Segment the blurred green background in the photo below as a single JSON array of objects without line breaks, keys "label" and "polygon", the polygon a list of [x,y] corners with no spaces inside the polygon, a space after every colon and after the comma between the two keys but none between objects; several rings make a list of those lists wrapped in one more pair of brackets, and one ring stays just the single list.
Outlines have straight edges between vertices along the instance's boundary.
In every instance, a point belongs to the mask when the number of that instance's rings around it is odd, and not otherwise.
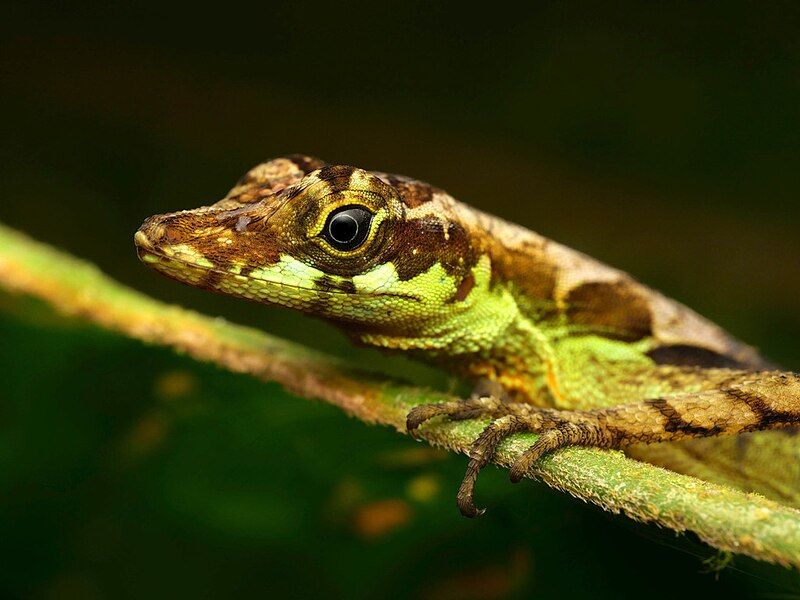
[{"label": "blurred green background", "polygon": [[[402,3],[216,5],[9,3],[0,8],[1,221],[97,263],[112,276],[153,296],[258,327],[334,353],[352,353],[339,333],[301,316],[175,285],[138,264],[131,236],[145,216],[214,202],[252,165],[292,151],[425,179],[478,207],[511,219],[621,268],[699,310],[789,368],[800,369],[800,11],[795,3],[617,3],[612,11],[603,3],[481,6],[412,2]],[[716,576],[702,571],[714,552],[696,541],[602,513],[533,482],[512,488],[501,471],[488,469],[479,484],[480,501],[491,510],[474,522],[458,516],[453,497],[466,461],[419,446],[392,432],[350,420],[329,406],[292,398],[283,391],[55,316],[35,303],[0,295],[0,595],[5,597],[82,598],[321,596],[336,598],[666,598],[680,595],[774,598],[800,597],[799,574],[740,558]],[[388,359],[385,368],[435,382],[431,373]]]}]

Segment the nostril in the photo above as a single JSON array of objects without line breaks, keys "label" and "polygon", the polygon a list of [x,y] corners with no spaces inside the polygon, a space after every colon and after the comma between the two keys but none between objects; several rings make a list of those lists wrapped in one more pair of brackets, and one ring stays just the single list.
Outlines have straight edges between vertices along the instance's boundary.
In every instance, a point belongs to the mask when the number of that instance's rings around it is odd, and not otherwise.
[{"label": "nostril", "polygon": [[162,224],[160,227],[161,238],[164,243],[173,245],[178,243],[181,239],[179,231],[177,228]]}]

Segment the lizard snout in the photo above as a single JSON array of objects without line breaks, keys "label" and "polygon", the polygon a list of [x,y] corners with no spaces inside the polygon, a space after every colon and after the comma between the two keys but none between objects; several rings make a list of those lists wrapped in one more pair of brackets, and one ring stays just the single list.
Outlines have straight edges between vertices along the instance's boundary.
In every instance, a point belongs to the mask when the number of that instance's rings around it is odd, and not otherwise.
[{"label": "lizard snout", "polygon": [[158,216],[146,219],[134,236],[134,240],[139,258],[145,261],[145,256],[154,254],[157,248],[164,236],[164,228],[159,222]]},{"label": "lizard snout", "polygon": [[193,223],[187,223],[187,218],[181,218],[180,213],[174,214],[157,215],[147,218],[134,236],[134,242],[140,251],[153,251],[164,250],[176,245],[190,242],[194,239],[195,227]]},{"label": "lizard snout", "polygon": [[161,224],[158,216],[147,218],[134,236],[134,241],[138,249],[152,251],[158,246],[164,237],[165,229]]},{"label": "lizard snout", "polygon": [[134,242],[137,248],[137,253],[140,259],[146,262],[154,262],[160,257],[173,255],[175,247],[186,243],[191,237],[190,232],[181,226],[181,221],[172,217],[172,215],[156,215],[145,220],[141,227],[134,235]]}]

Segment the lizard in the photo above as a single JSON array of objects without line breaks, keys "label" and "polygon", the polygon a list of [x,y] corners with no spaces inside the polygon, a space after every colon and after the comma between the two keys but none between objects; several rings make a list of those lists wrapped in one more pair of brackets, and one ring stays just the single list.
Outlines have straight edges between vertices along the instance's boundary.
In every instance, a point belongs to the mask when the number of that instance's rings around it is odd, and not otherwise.
[{"label": "lizard", "polygon": [[800,445],[796,436],[800,422],[800,375],[777,368],[758,353],[691,309],[642,284],[629,275],[524,228],[461,203],[438,187],[404,176],[327,163],[311,156],[292,155],[263,162],[247,172],[221,200],[209,206],[148,217],[134,236],[139,258],[161,273],[186,284],[253,301],[293,308],[333,323],[357,344],[408,354],[475,383],[475,394],[457,401],[415,406],[407,416],[407,429],[414,435],[433,418],[489,420],[470,448],[467,472],[457,494],[457,506],[466,517],[482,514],[473,501],[476,478],[503,440],[522,431],[540,435],[510,469],[511,481],[520,481],[544,455],[570,445],[625,450],[626,455],[680,472],[758,492],[800,508]]}]

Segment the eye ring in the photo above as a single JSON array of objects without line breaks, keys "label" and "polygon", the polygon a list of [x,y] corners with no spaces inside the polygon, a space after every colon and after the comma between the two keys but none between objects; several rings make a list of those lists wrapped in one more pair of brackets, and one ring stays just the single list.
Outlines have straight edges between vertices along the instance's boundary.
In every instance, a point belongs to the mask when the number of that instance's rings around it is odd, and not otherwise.
[{"label": "eye ring", "polygon": [[328,215],[321,236],[334,248],[341,251],[352,251],[361,246],[369,235],[372,221],[374,215],[366,207],[359,205],[348,205],[336,209]]}]

